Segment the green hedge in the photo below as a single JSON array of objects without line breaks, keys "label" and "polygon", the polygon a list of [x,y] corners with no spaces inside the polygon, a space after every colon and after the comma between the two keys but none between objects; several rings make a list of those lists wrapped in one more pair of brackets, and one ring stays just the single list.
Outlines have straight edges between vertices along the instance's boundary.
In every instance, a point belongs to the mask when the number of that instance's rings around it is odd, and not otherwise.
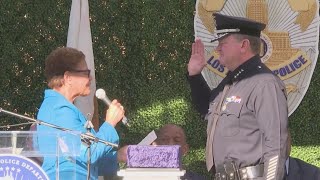
[{"label": "green hedge", "polygon": [[[91,24],[96,70],[97,87],[105,88],[109,97],[119,99],[126,108],[127,115],[131,121],[131,127],[118,126],[122,144],[133,144],[138,142],[149,132],[167,123],[176,123],[182,125],[186,131],[191,150],[189,154],[184,160],[188,168],[201,173],[205,173],[204,152],[206,135],[205,130],[206,124],[200,120],[191,103],[190,90],[185,78],[186,68],[190,53],[190,48],[193,41],[193,27],[194,1],[172,0],[141,0],[137,1],[121,0],[113,1],[89,1],[90,5]],[[21,0],[2,0],[0,8],[0,60],[1,64],[0,91],[0,108],[34,117],[43,98],[43,91],[46,87],[43,71],[45,58],[51,50],[66,44],[69,16],[71,1],[59,0],[35,0],[28,2]],[[317,66],[308,91],[300,106],[290,118],[290,126],[293,138],[293,155],[316,165],[320,166],[320,147],[320,120],[317,116],[320,108],[319,102],[320,98],[319,90],[320,80],[319,67]],[[24,121],[1,114],[1,125],[5,125]],[[100,103],[100,115],[104,106]]]}]

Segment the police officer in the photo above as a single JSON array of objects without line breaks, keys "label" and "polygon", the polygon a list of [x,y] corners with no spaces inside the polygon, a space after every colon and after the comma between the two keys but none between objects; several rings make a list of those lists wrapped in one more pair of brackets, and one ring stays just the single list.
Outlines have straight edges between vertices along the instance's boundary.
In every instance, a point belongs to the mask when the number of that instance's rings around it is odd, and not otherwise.
[{"label": "police officer", "polygon": [[219,43],[215,50],[219,53],[219,62],[229,70],[226,77],[222,80],[218,86],[211,91],[201,74],[202,70],[206,64],[204,54],[204,46],[201,40],[196,40],[192,47],[192,54],[188,66],[188,79],[191,89],[191,93],[193,101],[197,109],[208,121],[207,131],[206,160],[208,172],[215,164],[215,179],[274,179],[279,180],[283,179],[286,156],[287,138],[288,114],[287,101],[285,87],[284,83],[267,68],[261,61],[259,56],[260,50],[260,33],[267,25],[244,18],[235,17],[214,13],[216,24],[215,38]]}]

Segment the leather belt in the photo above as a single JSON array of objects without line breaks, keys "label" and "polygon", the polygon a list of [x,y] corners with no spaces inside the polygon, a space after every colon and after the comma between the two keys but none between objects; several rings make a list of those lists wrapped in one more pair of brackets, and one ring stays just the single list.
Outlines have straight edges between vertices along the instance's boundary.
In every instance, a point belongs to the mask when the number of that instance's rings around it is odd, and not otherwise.
[{"label": "leather belt", "polygon": [[238,169],[233,162],[227,162],[222,165],[218,165],[216,171],[215,176],[214,174],[215,180],[247,180],[256,178],[261,177],[263,177],[264,170],[264,166],[265,165],[261,164],[254,166],[250,166]]}]

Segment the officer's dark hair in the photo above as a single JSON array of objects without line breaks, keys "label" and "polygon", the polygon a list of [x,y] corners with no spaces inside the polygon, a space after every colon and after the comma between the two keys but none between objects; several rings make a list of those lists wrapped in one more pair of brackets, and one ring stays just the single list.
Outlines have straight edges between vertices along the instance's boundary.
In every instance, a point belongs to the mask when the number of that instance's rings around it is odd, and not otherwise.
[{"label": "officer's dark hair", "polygon": [[234,36],[237,40],[242,41],[240,40],[248,39],[250,43],[250,45],[251,51],[255,54],[260,54],[261,48],[261,39],[258,37],[242,34],[234,34]]}]

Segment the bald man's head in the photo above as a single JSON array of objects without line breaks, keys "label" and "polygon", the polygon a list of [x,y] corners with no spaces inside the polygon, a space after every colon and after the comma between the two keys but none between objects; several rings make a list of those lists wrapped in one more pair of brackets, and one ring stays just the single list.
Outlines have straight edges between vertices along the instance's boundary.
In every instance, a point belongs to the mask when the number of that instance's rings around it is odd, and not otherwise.
[{"label": "bald man's head", "polygon": [[184,131],[180,126],[173,124],[166,124],[158,130],[157,134],[158,138],[157,137],[156,144],[159,145],[180,145],[181,147],[182,154],[185,155],[188,151],[189,148],[187,143],[186,140],[186,136]]}]

